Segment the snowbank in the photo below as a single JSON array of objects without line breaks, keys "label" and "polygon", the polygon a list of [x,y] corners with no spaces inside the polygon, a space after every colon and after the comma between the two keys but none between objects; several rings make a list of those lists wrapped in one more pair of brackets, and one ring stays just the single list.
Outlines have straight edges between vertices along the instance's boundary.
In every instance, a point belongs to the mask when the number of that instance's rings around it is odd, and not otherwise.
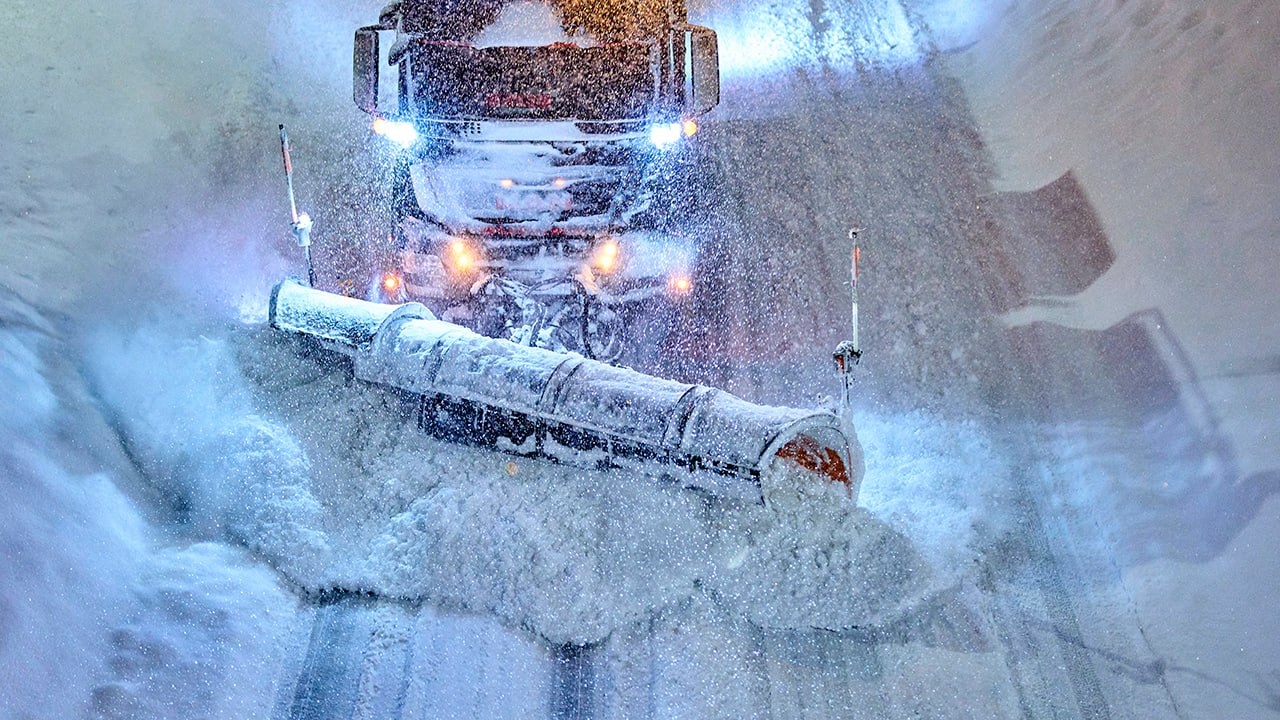
[{"label": "snowbank", "polygon": [[294,603],[271,572],[230,547],[187,543],[169,529],[157,529],[154,508],[140,512],[137,503],[135,474],[80,384],[55,326],[25,304],[0,288],[0,495],[6,497],[0,512],[0,658],[0,713],[7,717],[76,717],[86,712],[101,717],[159,718],[202,713],[207,717],[238,718],[259,716],[272,697],[279,640],[292,616]]}]

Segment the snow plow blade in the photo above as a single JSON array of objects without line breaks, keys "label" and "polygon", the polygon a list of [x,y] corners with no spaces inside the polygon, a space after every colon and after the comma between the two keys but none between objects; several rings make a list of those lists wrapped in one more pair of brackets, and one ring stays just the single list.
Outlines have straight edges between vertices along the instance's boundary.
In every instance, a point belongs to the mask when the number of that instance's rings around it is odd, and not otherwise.
[{"label": "snow plow blade", "polygon": [[722,496],[759,502],[763,497],[762,476],[777,462],[824,482],[839,483],[855,498],[861,478],[861,460],[834,413],[757,405],[718,389],[676,382],[597,362],[575,354],[559,353],[482,336],[465,328],[438,320],[419,303],[391,306],[339,296],[285,280],[272,291],[269,322],[276,329],[315,338],[330,349],[351,356],[356,379],[397,388],[419,398],[418,423],[423,430],[445,441],[490,447],[506,453],[592,468],[618,466]]}]

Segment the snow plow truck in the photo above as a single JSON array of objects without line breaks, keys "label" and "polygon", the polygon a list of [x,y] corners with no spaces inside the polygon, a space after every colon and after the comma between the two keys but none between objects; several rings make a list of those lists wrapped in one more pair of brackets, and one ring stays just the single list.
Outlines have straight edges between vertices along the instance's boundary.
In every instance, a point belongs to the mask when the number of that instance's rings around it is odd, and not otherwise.
[{"label": "snow plow truck", "polygon": [[[671,381],[616,366],[626,323],[689,291],[693,247],[670,228],[661,208],[664,187],[683,145],[696,133],[698,118],[717,104],[719,94],[715,33],[686,23],[682,0],[418,0],[387,5],[378,24],[357,30],[354,51],[354,100],[373,117],[373,129],[395,146],[392,228],[396,251],[390,266],[373,278],[364,300],[286,280],[271,293],[270,325],[349,359],[354,377],[417,399],[417,426],[439,439],[567,465],[622,469],[718,496],[758,502],[769,497],[771,478],[837,485],[855,499],[862,474],[861,450],[848,419],[826,411],[760,406],[714,388]],[[294,234],[309,249],[310,220],[293,206]],[[287,136],[280,130],[292,206],[292,174]]]},{"label": "snow plow truck", "polygon": [[441,317],[486,335],[613,362],[634,346],[626,331],[672,313],[691,291],[695,245],[672,225],[670,202],[700,117],[720,101],[716,35],[710,28],[687,24],[683,0],[403,0],[384,7],[378,24],[359,29],[355,37],[354,100],[374,117],[373,129],[396,147],[389,233],[396,252],[369,283],[370,300],[421,302]]}]

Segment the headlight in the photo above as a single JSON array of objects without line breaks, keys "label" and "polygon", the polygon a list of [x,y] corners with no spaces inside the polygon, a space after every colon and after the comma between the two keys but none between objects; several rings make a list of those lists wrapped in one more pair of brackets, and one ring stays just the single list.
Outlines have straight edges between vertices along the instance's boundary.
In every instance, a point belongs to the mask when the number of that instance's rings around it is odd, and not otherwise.
[{"label": "headlight", "polygon": [[406,298],[405,293],[406,289],[403,277],[398,270],[390,270],[378,276],[376,280],[376,285],[372,288],[369,300],[384,303],[397,303],[404,302]]},{"label": "headlight", "polygon": [[405,121],[396,121],[383,118],[378,118],[373,121],[372,128],[375,133],[392,141],[404,148],[412,146],[418,140],[419,135],[413,123]]},{"label": "headlight", "polygon": [[464,239],[452,239],[448,244],[443,259],[447,268],[456,275],[467,275],[477,269],[481,259],[480,248]]},{"label": "headlight", "polygon": [[384,292],[392,296],[396,295],[403,288],[403,278],[397,273],[393,272],[389,272],[383,275],[381,284]]},{"label": "headlight", "polygon": [[619,252],[619,246],[616,240],[609,239],[599,244],[595,252],[593,259],[593,264],[595,268],[604,273],[608,273],[614,270],[617,264]]},{"label": "headlight", "polygon": [[659,148],[665,148],[670,146],[679,141],[683,135],[682,123],[660,123],[652,126],[650,130],[650,138],[652,143]]},{"label": "headlight", "polygon": [[658,148],[666,148],[678,142],[683,138],[690,137],[698,131],[699,127],[695,121],[690,118],[681,122],[662,123],[651,126],[650,131],[651,142]]}]

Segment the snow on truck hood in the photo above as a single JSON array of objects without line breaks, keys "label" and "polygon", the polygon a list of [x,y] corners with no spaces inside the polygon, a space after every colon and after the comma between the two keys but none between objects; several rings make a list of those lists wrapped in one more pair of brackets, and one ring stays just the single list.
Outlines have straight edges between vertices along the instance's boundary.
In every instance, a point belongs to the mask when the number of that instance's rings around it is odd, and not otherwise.
[{"label": "snow on truck hood", "polygon": [[508,142],[504,143],[457,143],[453,154],[445,158],[419,160],[410,166],[411,179],[421,210],[452,228],[473,226],[480,220],[512,222],[571,220],[601,226],[608,224],[613,198],[629,170],[624,166],[566,163],[567,155],[549,142]]}]

